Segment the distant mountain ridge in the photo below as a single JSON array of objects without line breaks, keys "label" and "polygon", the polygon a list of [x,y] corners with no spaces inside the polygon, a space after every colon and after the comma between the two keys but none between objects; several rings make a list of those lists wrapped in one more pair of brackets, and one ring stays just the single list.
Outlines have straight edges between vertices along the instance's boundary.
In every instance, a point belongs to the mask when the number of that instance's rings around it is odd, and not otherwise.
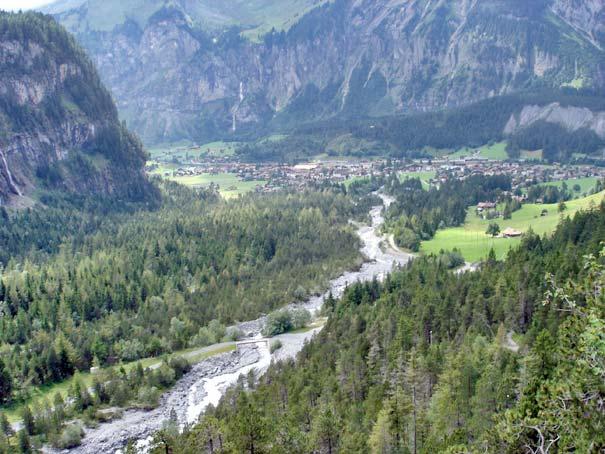
[{"label": "distant mountain ridge", "polygon": [[146,158],[140,143],[119,121],[117,111],[109,92],[104,88],[92,63],[70,35],[53,18],[37,13],[0,13],[0,136],[0,204],[30,204],[38,189],[61,190],[80,195],[111,195],[127,200],[144,200],[149,195],[150,185],[144,172]]},{"label": "distant mountain ridge", "polygon": [[[404,0],[337,0],[330,2],[291,1],[292,9],[274,0],[238,1],[232,10],[249,18],[245,20],[223,10],[223,15],[211,14],[214,2],[127,0],[100,24],[97,16],[115,2],[64,0],[48,7],[89,51],[106,83],[111,87],[123,118],[150,144],[186,139],[199,142],[222,138],[236,138],[290,125],[332,118],[351,118],[431,111],[466,105],[475,101],[527,89],[564,86],[605,88],[605,3],[600,0]],[[260,39],[258,35],[269,28],[273,20],[278,26]],[[253,5],[266,13],[254,15]]]}]

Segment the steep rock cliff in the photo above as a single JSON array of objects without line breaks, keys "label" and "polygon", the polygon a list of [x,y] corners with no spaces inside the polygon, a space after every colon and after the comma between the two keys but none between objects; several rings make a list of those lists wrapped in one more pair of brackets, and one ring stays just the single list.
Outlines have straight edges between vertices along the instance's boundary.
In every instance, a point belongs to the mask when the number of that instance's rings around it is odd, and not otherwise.
[{"label": "steep rock cliff", "polygon": [[31,196],[35,189],[59,189],[79,194],[112,194],[123,199],[138,200],[148,197],[149,184],[144,173],[145,156],[139,142],[119,123],[116,108],[109,93],[102,85],[93,65],[72,37],[50,17],[32,13],[22,14],[0,13],[0,148],[0,200],[2,204],[18,204]]},{"label": "steep rock cliff", "polygon": [[93,0],[72,8],[55,6],[51,11],[71,29],[92,55],[105,81],[112,89],[123,116],[149,144],[186,138],[201,141],[253,133],[262,127],[275,127],[337,116],[354,117],[437,110],[533,87],[581,86],[603,88],[605,84],[605,54],[602,47],[604,3],[600,0],[341,0],[325,3],[301,16],[287,31],[277,30],[257,42],[245,38],[244,28],[227,28],[235,22],[227,17],[224,28],[201,21],[199,12],[186,1],[152,2],[155,9],[144,16],[126,12],[113,26],[96,27],[89,16],[100,6]]}]

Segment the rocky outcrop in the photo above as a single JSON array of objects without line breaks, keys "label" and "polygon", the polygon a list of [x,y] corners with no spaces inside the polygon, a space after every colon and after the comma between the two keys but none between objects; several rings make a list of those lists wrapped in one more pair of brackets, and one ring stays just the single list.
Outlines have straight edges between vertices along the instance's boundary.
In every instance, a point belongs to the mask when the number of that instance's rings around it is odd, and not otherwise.
[{"label": "rocky outcrop", "polygon": [[605,2],[602,0],[556,0],[552,6],[552,11],[560,18],[587,37],[594,45],[605,50]]},{"label": "rocky outcrop", "polygon": [[597,134],[600,138],[605,139],[605,112],[594,112],[587,108],[582,108],[570,106],[562,106],[558,103],[552,103],[545,106],[532,105],[524,107],[520,113],[511,116],[504,130],[504,135],[511,135],[524,128],[541,121],[557,124],[565,128],[570,132],[574,132],[585,128],[591,130]]},{"label": "rocky outcrop", "polygon": [[175,2],[144,20],[126,20],[109,31],[84,29],[80,24],[96,6],[93,0],[73,11],[59,12],[90,52],[105,81],[111,87],[124,119],[150,144],[186,138],[197,141],[236,137],[265,127],[342,116],[384,115],[454,107],[536,85],[558,87],[579,79],[587,86],[605,87],[605,55],[601,48],[602,0],[440,0],[340,0],[328,2],[302,16],[288,31],[269,34],[260,43],[241,38],[237,30],[219,31],[199,25],[188,2]]},{"label": "rocky outcrop", "polygon": [[18,204],[21,198],[28,197],[38,188],[61,189],[80,194],[114,194],[130,198],[144,198],[149,185],[144,172],[145,157],[140,144],[119,123],[116,109],[110,95],[102,85],[92,64],[75,42],[51,17],[34,14],[15,14],[1,13],[0,18],[0,69],[3,75],[0,81],[0,200],[2,204]]}]

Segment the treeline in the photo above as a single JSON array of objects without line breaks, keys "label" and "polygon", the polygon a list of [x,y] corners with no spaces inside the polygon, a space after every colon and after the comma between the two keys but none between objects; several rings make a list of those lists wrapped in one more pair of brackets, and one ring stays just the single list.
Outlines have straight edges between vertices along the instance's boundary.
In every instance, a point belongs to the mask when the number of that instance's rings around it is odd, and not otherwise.
[{"label": "treeline", "polygon": [[[359,262],[358,241],[347,221],[358,214],[352,199],[337,190],[330,189],[249,197],[224,203],[206,191],[193,191],[172,183],[164,183],[164,205],[157,211],[136,211],[116,224],[100,222],[82,226],[73,239],[57,246],[54,241],[48,244],[50,256],[40,259],[10,260],[0,274],[0,355],[4,363],[0,399],[4,401],[27,398],[30,386],[62,380],[77,370],[88,370],[93,364],[106,365],[153,356],[205,342],[208,337],[206,326],[215,319],[224,324],[251,319],[322,290],[332,275]],[[27,219],[35,224],[35,214],[29,213]],[[87,235],[88,227],[97,231]],[[14,225],[10,231],[19,233]]]},{"label": "treeline", "polygon": [[[593,153],[603,147],[603,141],[593,132],[586,129],[570,132],[555,124],[539,122],[517,133],[509,138],[504,135],[505,126],[512,115],[518,112],[526,105],[546,105],[557,101],[563,106],[585,107],[594,111],[605,111],[605,96],[600,92],[567,88],[556,90],[541,90],[501,96],[477,102],[467,106],[434,112],[373,118],[344,118],[346,114],[309,123],[302,120],[311,111],[314,118],[326,116],[317,106],[324,106],[334,95],[329,87],[328,94],[309,88],[282,114],[273,121],[273,132],[288,133],[286,140],[271,143],[262,140],[240,148],[240,155],[259,160],[291,161],[327,152],[329,143],[347,137],[348,142],[365,141],[374,145],[366,151],[396,157],[430,157],[426,150],[456,150],[464,147],[477,148],[489,143],[510,140],[509,151],[511,158],[518,158],[521,149],[531,150],[546,149],[545,159],[556,161],[567,161],[573,153]],[[359,152],[353,147],[350,152]],[[299,121],[288,121],[297,117]]]},{"label": "treeline", "polygon": [[511,181],[509,176],[489,176],[475,175],[463,180],[450,179],[439,186],[424,190],[419,179],[408,179],[402,182],[397,176],[390,177],[384,189],[397,198],[386,213],[384,229],[393,234],[397,245],[418,252],[421,241],[431,239],[439,229],[461,225],[465,222],[468,207],[483,201],[497,201],[503,193],[511,190]]},{"label": "treeline", "polygon": [[[598,452],[605,448],[603,400],[605,393],[603,329],[605,318],[602,290],[605,280],[604,256],[599,256],[605,236],[605,205],[564,221],[550,240],[529,233],[504,263],[495,261],[493,254],[477,272],[457,275],[449,271],[434,257],[421,258],[387,278],[384,283],[354,284],[334,307],[324,330],[299,353],[297,360],[275,363],[258,382],[249,377],[228,391],[217,408],[209,408],[198,424],[181,435],[165,430],[156,439],[154,452],[197,453],[222,453],[319,452],[323,453],[548,452]],[[517,345],[514,333],[523,334],[521,345]]]},{"label": "treeline", "polygon": [[550,204],[565,202],[580,196],[587,197],[585,196],[598,193],[603,191],[604,181],[598,180],[594,187],[587,193],[581,194],[582,189],[579,184],[575,184],[570,188],[566,182],[563,182],[560,187],[552,185],[540,184],[530,186],[527,190],[527,202]]},{"label": "treeline", "polygon": [[[160,195],[157,187],[149,185],[146,195],[147,203],[129,203],[118,197],[89,197],[58,191],[41,191],[39,203],[36,207],[19,210],[11,210],[0,206],[0,267],[6,266],[11,261],[20,262],[27,257],[35,261],[43,260],[50,255],[57,253],[64,242],[68,241],[80,246],[86,237],[100,229],[124,223],[128,217],[140,209],[159,209]],[[216,195],[204,194],[203,197],[216,199]]]},{"label": "treeline", "polygon": [[539,121],[517,132],[508,139],[507,152],[511,158],[519,158],[521,150],[543,150],[543,159],[552,162],[569,162],[573,157],[574,153],[593,155],[605,147],[605,140],[600,138],[595,132],[587,128],[582,128],[572,132],[560,125],[543,121]]}]

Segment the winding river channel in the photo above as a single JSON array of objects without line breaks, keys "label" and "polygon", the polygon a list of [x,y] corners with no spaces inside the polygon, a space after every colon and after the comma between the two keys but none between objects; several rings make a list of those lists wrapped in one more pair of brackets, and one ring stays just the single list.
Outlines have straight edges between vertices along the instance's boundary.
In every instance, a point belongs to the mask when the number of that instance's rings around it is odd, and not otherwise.
[{"label": "winding river channel", "polygon": [[[308,332],[282,335],[275,337],[282,342],[283,347],[271,354],[265,341],[240,347],[235,351],[215,356],[196,364],[171,390],[165,393],[161,399],[159,407],[151,411],[133,410],[124,411],[123,417],[88,430],[81,446],[70,451],[72,453],[94,454],[101,453],[119,453],[130,439],[137,440],[137,445],[141,451],[145,452],[151,437],[170,418],[170,414],[176,414],[180,425],[194,423],[210,404],[216,405],[228,387],[236,383],[239,376],[254,370],[256,374],[263,374],[273,361],[295,356],[302,348],[305,342],[318,332],[321,326]],[[379,233],[380,228],[384,221],[382,214],[383,205],[372,207],[370,212],[371,226],[361,226],[357,232],[362,244],[361,251],[367,260],[358,270],[346,272],[330,282],[330,290],[323,295],[311,297],[308,301],[296,306],[307,308],[315,317],[330,291],[337,298],[342,295],[347,285],[359,281],[368,281],[376,278],[381,280],[396,266],[407,263],[412,256],[403,252],[394,250]],[[260,332],[266,319],[260,319],[239,324],[238,327],[252,339],[261,339]],[[384,206],[389,206],[393,199],[381,193]]]}]

